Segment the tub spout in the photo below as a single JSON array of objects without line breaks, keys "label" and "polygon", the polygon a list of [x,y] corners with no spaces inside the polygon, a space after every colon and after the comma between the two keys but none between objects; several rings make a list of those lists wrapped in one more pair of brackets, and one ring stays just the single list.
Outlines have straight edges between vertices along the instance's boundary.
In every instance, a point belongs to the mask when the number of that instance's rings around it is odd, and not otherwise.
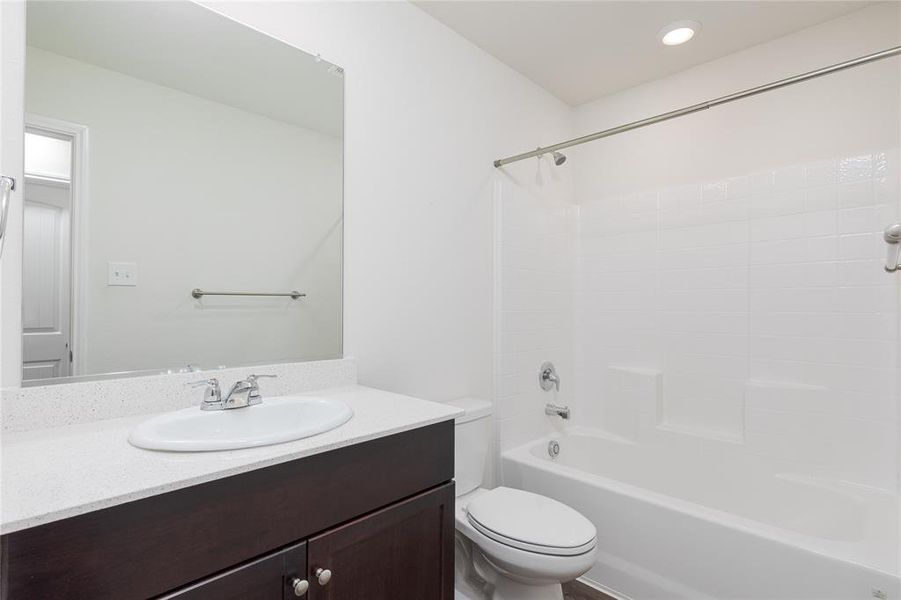
[{"label": "tub spout", "polygon": [[558,416],[565,420],[570,418],[571,414],[570,408],[567,406],[560,406],[549,403],[545,408],[545,414],[551,416]]}]

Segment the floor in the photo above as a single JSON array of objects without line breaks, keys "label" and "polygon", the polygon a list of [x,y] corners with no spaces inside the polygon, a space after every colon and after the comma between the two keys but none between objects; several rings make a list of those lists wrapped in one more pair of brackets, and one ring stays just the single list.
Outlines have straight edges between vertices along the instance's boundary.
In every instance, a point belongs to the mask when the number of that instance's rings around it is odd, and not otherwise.
[{"label": "floor", "polygon": [[616,600],[615,598],[577,581],[572,581],[563,584],[564,600]]}]

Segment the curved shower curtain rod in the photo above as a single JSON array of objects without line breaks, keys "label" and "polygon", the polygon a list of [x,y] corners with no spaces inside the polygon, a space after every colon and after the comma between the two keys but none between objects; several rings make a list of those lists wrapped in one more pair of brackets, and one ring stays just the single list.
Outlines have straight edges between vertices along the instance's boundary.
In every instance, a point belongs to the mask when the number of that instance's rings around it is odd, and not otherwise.
[{"label": "curved shower curtain rod", "polygon": [[498,167],[532,157],[537,157],[547,153],[553,153],[563,149],[593,141],[697,112],[728,103],[844,70],[895,56],[901,54],[901,46],[896,46],[885,50],[829,66],[748,89],[700,103],[583,136],[549,146],[494,161],[494,166]]}]

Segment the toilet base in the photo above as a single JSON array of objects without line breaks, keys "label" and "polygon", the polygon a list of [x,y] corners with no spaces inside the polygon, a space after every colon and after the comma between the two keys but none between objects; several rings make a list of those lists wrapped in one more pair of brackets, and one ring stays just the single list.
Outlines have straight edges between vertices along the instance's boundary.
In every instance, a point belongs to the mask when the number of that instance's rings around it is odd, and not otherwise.
[{"label": "toilet base", "polygon": [[562,587],[560,583],[544,583],[540,584],[517,581],[508,577],[488,561],[469,539],[456,531],[455,540],[455,563],[454,600],[563,600]]},{"label": "toilet base", "polygon": [[485,600],[490,597],[488,593],[489,584],[476,572],[473,561],[473,555],[472,542],[459,532],[455,532],[455,563],[454,586],[454,600]]},{"label": "toilet base", "polygon": [[487,584],[484,588],[486,600],[563,600],[562,586],[559,582],[528,580],[515,576],[491,562],[480,549],[472,545],[472,557],[474,569]]}]

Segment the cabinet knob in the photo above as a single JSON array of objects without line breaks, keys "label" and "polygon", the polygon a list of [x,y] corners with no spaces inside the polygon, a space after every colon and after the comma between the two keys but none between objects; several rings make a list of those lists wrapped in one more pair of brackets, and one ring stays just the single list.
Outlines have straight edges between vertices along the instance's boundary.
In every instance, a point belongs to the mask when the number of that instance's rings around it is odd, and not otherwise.
[{"label": "cabinet knob", "polygon": [[299,597],[305,595],[309,588],[309,584],[307,580],[295,577],[290,581],[294,594]]},{"label": "cabinet knob", "polygon": [[327,585],[332,577],[332,573],[329,569],[317,568],[314,573],[316,577],[319,584],[323,586]]}]

